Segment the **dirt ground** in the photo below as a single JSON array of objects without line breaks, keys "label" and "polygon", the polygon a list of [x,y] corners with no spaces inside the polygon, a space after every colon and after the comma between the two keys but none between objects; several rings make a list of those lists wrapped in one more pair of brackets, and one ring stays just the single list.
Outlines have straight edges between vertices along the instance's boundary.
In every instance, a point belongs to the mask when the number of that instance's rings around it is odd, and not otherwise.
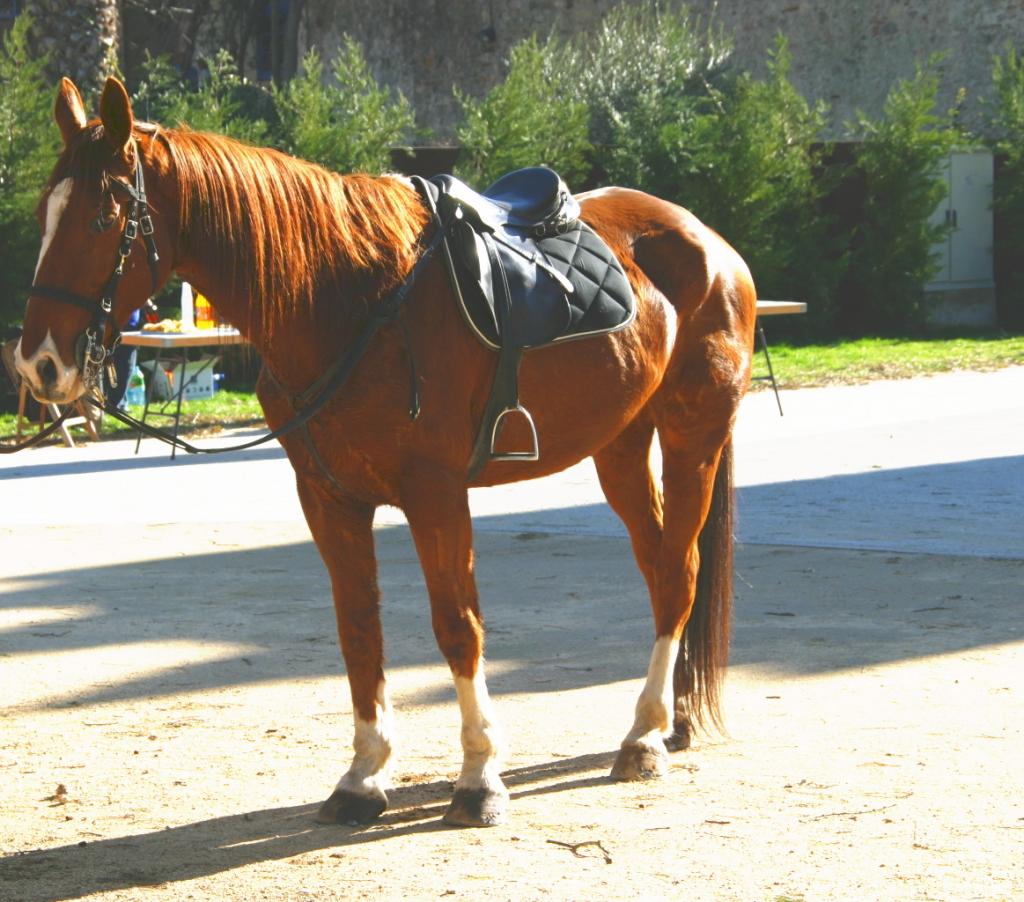
[{"label": "dirt ground", "polygon": [[1024,366],[1006,374],[857,389],[785,393],[783,420],[766,394],[743,408],[740,425],[741,518],[734,642],[725,695],[726,733],[699,737],[658,783],[614,784],[606,776],[631,719],[652,639],[648,601],[629,548],[586,471],[498,492],[476,512],[478,578],[488,626],[488,677],[506,736],[511,822],[488,830],[454,830],[440,824],[460,763],[458,712],[451,681],[433,643],[423,581],[405,526],[384,516],[377,531],[391,690],[399,729],[390,810],[372,827],[319,826],[312,819],[350,759],[351,712],[324,572],[297,510],[286,464],[275,451],[211,465],[95,446],[37,452],[0,465],[0,901],[78,899],[129,900],[459,899],[472,900],[1007,900],[1024,898],[1024,612],[1024,485],[1019,428]]},{"label": "dirt ground", "polygon": [[457,710],[446,671],[433,648],[421,577],[405,529],[379,531],[391,681],[400,731],[390,810],[371,827],[317,826],[311,816],[348,763],[350,709],[326,597],[326,579],[307,538],[296,526],[221,524],[183,534],[175,524],[108,535],[108,553],[86,564],[80,549],[96,547],[87,527],[0,529],[5,557],[17,562],[2,608],[0,891],[3,900],[118,899],[725,899],[1013,899],[1024,893],[1024,792],[1020,752],[1024,723],[1019,561],[764,546],[741,547],[734,655],[726,690],[728,736],[702,737],[690,751],[675,754],[667,780],[643,784],[612,784],[605,776],[630,718],[651,635],[645,594],[620,539],[527,533],[483,534],[478,541],[481,588],[489,616],[489,674],[508,743],[506,778],[513,798],[510,824],[488,830],[454,831],[439,824],[459,765]]}]

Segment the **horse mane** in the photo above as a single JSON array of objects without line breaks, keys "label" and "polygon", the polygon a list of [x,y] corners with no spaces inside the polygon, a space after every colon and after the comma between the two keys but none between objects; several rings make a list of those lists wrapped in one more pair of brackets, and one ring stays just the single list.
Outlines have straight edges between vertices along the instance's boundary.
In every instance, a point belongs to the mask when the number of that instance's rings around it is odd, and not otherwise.
[{"label": "horse mane", "polygon": [[237,293],[249,299],[251,323],[261,325],[267,335],[293,313],[327,316],[330,321],[345,320],[361,313],[405,277],[421,251],[421,236],[429,218],[414,189],[403,179],[391,176],[339,175],[271,149],[253,147],[224,136],[181,129],[159,130],[159,140],[167,149],[179,189],[179,247],[208,266]]}]

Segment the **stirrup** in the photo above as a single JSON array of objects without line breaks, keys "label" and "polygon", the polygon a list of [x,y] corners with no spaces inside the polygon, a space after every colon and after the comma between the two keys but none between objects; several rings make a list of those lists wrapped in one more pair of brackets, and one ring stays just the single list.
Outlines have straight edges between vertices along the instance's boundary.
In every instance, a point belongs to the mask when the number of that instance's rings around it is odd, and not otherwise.
[{"label": "stirrup", "polygon": [[[497,461],[535,461],[539,459],[539,447],[537,434],[533,419],[529,412],[518,403],[514,406],[507,407],[498,414],[494,421],[490,439],[490,460]],[[519,414],[525,419],[530,431],[532,442],[532,451],[496,452],[495,445],[503,418],[510,414]]]}]

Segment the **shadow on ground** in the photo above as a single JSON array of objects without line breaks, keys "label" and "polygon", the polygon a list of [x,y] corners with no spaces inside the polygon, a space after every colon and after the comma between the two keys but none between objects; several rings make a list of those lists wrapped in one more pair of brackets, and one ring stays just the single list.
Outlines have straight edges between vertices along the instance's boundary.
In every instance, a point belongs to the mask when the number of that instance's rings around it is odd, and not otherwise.
[{"label": "shadow on ground", "polygon": [[[313,819],[319,804],[306,804],[246,812],[157,831],[26,852],[0,859],[0,886],[31,883],[33,901],[77,899],[96,893],[182,882],[260,862],[280,860],[317,850],[336,849],[343,858],[345,848],[366,843],[380,843],[409,834],[452,830],[440,822],[454,788],[447,780],[425,784],[397,788],[389,793],[390,809],[369,827],[318,825]],[[614,753],[587,755],[506,771],[503,775],[513,801],[526,796],[551,794],[608,783],[608,776],[580,776],[596,771],[608,772]],[[103,874],[102,879],[83,880],[82,874]]]},{"label": "shadow on ground", "polygon": [[[0,604],[3,609],[62,608],[68,615],[58,623],[33,623],[31,616],[0,632],[0,655],[56,653],[85,649],[102,656],[104,648],[133,642],[236,643],[251,650],[101,686],[83,686],[73,697],[40,701],[41,708],[178,694],[209,688],[342,674],[326,574],[311,542],[256,549],[235,548],[114,566],[74,567],[13,579]],[[1024,638],[1019,613],[1020,561],[746,544],[738,550],[736,627],[732,663],[794,674],[823,672],[928,656]],[[652,636],[649,602],[626,539],[605,535],[566,535],[556,531],[569,518],[587,520],[590,507],[479,518],[477,538],[477,573],[488,629],[492,692],[548,692],[637,678],[643,673]],[[405,526],[377,530],[388,662],[392,669],[441,663],[433,641],[423,578]],[[832,515],[816,508],[813,498],[831,492],[862,499],[876,473],[820,480],[816,495],[807,486],[773,485],[744,490],[764,508],[781,498],[783,518]],[[950,468],[918,468],[893,476],[908,486],[935,486],[934,477],[919,471],[942,470],[952,483]],[[450,700],[449,688],[425,689],[414,700],[422,704]],[[890,509],[875,506],[875,522],[881,536]],[[955,466],[964,475],[976,478],[978,461]],[[1020,459],[1005,459],[998,466],[1020,466]],[[594,506],[595,521],[611,515]],[[165,538],[173,546],[173,527]]]}]

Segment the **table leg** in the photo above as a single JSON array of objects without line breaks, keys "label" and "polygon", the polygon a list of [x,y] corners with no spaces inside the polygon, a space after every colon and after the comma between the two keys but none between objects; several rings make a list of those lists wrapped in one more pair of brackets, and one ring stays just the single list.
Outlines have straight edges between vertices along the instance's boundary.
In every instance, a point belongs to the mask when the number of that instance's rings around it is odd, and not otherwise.
[{"label": "table leg", "polygon": [[768,378],[772,385],[780,415],[783,416],[783,412],[777,384],[774,374],[767,342],[763,327],[759,322],[757,328],[758,335],[768,368],[769,376]]},{"label": "table leg", "polygon": [[[190,380],[186,378],[187,366],[188,359],[187,352],[183,348],[180,360],[180,372],[179,385],[177,390],[176,405],[175,413],[173,419],[173,437],[177,441],[179,431],[181,410],[186,385]],[[171,460],[175,460],[177,447],[176,443],[171,445]],[[178,373],[178,369],[176,366],[173,372]]]},{"label": "table leg", "polygon": [[[158,349],[153,362],[153,370],[151,375],[145,386],[144,399],[144,405],[140,420],[144,425],[148,415],[156,380],[156,376],[160,362],[160,354]],[[139,453],[143,432],[138,428],[137,435],[135,452],[136,456]]]}]

